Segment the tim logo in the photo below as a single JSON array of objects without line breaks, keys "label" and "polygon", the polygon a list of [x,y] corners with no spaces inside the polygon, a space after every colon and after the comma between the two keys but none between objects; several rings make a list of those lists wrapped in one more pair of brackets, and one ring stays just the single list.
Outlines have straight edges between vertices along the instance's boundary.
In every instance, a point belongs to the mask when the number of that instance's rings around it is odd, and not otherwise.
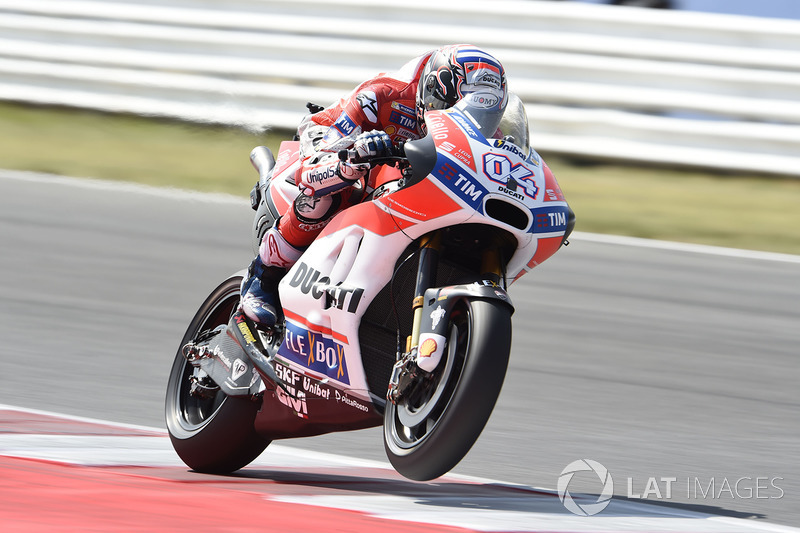
[{"label": "tim logo", "polygon": [[416,118],[409,117],[396,111],[392,111],[390,115],[390,121],[397,124],[406,129],[415,130],[416,128]]},{"label": "tim logo", "polygon": [[331,141],[339,138],[348,136],[354,133],[356,126],[355,122],[345,113],[342,113],[330,129],[329,128],[325,135],[325,141]]},{"label": "tim logo", "polygon": [[512,163],[511,159],[505,154],[486,153],[483,158],[484,173],[491,180],[507,187],[509,178],[512,178],[521,188],[523,193],[531,199],[537,199],[539,188],[535,183],[534,179],[534,172],[521,163]]}]

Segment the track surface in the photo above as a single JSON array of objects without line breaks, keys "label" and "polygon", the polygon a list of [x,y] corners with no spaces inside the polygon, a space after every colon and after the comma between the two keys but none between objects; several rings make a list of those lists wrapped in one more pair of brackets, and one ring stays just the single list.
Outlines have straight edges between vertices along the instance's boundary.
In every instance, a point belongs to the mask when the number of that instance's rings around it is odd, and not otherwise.
[{"label": "track surface", "polygon": [[[197,531],[198,525],[208,532],[317,531],[432,533],[507,532],[589,533],[598,531],[684,533],[799,533],[800,529],[780,526],[764,522],[717,516],[634,501],[612,499],[599,515],[588,518],[567,512],[555,492],[447,475],[429,484],[410,482],[383,464],[273,444],[266,454],[235,474],[223,476],[205,475],[187,471],[172,449],[165,433],[156,429],[121,425],[0,405],[0,519],[4,533],[46,533],[76,531],[101,531],[108,533],[139,531]],[[595,498],[576,495],[572,502],[591,503]]]},{"label": "track surface", "polygon": [[[800,365],[800,264],[600,243],[576,237],[571,245],[510,289],[517,309],[510,371],[497,408],[481,439],[455,472],[553,489],[564,466],[580,458],[600,461],[614,477],[616,495],[643,495],[654,477],[666,506],[791,525],[800,525]],[[149,193],[139,189],[7,174],[0,177],[0,358],[0,403],[163,428],[163,395],[170,364],[183,330],[205,295],[227,275],[245,266],[251,258],[248,237],[252,214],[243,200]],[[284,442],[288,446],[383,461],[380,432],[367,431]],[[700,486],[704,492],[713,480],[715,493],[704,496],[688,488]],[[677,478],[667,500],[663,478]],[[658,501],[651,484],[647,500]],[[586,490],[600,490],[587,479]]]}]

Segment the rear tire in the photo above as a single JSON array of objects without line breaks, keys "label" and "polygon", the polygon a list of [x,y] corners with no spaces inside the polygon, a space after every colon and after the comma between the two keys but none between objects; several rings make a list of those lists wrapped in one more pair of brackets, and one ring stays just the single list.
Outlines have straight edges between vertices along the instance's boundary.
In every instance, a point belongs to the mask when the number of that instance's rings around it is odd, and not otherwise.
[{"label": "rear tire", "polygon": [[398,472],[409,479],[425,481],[439,477],[453,468],[468,452],[481,433],[492,412],[505,377],[511,345],[511,311],[507,306],[492,300],[464,300],[455,306],[450,316],[449,336],[441,362],[434,372],[435,379],[428,387],[420,387],[396,404],[387,403],[384,419],[384,444],[388,458]]},{"label": "rear tire", "polygon": [[191,395],[189,377],[197,371],[183,356],[181,348],[188,342],[196,338],[199,333],[228,322],[239,301],[241,276],[233,276],[217,287],[201,306],[186,331],[171,369],[167,390],[165,406],[166,424],[173,447],[185,464],[195,471],[218,474],[229,473],[244,467],[261,454],[270,442],[254,431],[254,421],[262,403],[246,397],[229,397],[219,390],[212,397],[202,398]]}]

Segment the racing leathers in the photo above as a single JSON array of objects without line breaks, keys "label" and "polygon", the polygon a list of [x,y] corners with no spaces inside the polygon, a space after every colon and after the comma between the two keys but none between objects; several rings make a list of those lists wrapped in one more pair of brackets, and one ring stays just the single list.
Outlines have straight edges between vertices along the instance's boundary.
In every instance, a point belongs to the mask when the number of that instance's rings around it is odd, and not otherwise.
[{"label": "racing leathers", "polygon": [[303,251],[318,235],[336,213],[361,201],[372,186],[369,180],[369,166],[339,161],[338,150],[354,148],[360,156],[382,157],[389,154],[393,144],[422,137],[416,117],[416,95],[421,73],[431,53],[413,59],[395,73],[379,75],[363,83],[337,103],[304,119],[298,129],[301,165],[296,177],[300,191],[290,211],[263,236],[258,255],[250,266],[249,275],[242,287],[242,307],[246,315],[257,322],[271,327],[278,319],[277,284],[286,272],[299,258]]}]

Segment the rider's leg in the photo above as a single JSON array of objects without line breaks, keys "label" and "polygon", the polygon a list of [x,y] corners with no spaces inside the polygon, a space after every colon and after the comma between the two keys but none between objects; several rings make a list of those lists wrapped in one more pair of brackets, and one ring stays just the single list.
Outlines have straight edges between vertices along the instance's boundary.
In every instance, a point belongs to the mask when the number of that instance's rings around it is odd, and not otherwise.
[{"label": "rider's leg", "polygon": [[296,248],[289,243],[277,228],[273,227],[266,232],[262,240],[258,254],[248,269],[248,276],[242,286],[242,309],[247,316],[257,322],[266,326],[273,326],[279,318],[278,292],[277,287],[279,282],[287,271],[302,254],[302,250]]},{"label": "rider's leg", "polygon": [[280,317],[278,294],[278,284],[287,271],[299,258],[305,249],[319,234],[332,217],[344,207],[351,205],[351,194],[339,194],[317,199],[300,194],[295,201],[292,210],[279,220],[278,224],[266,232],[262,240],[258,255],[248,269],[248,276],[242,286],[242,309],[249,318],[265,326],[273,326]]}]

